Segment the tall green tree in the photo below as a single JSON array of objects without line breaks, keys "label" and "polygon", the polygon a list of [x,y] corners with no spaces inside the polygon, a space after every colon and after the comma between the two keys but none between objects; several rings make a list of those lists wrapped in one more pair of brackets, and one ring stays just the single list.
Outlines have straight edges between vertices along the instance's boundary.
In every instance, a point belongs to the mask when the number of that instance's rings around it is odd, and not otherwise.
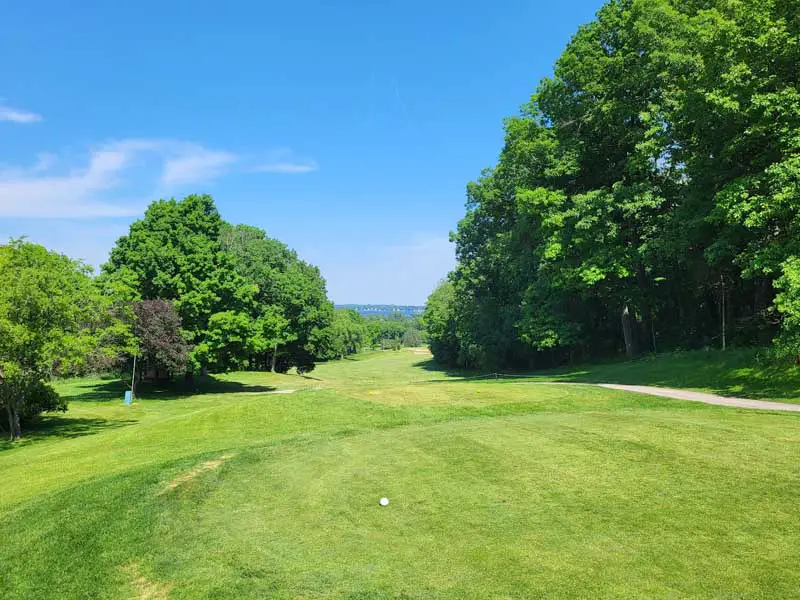
[{"label": "tall green tree", "polygon": [[0,248],[0,408],[6,413],[11,440],[21,438],[23,421],[43,411],[66,410],[66,403],[60,400],[48,383],[53,375],[79,371],[89,356],[102,347],[104,320],[108,314],[108,305],[93,284],[89,276],[90,270],[81,263],[22,240],[15,240]]},{"label": "tall green tree", "polygon": [[313,369],[314,359],[322,350],[318,341],[320,332],[330,324],[333,318],[333,306],[327,297],[325,282],[317,268],[301,260],[295,252],[279,241],[268,237],[264,231],[250,226],[224,224],[221,231],[221,246],[231,257],[235,271],[254,287],[254,300],[250,313],[259,342],[253,347],[252,357],[255,362],[283,371],[294,365],[305,372]]},{"label": "tall green tree", "polygon": [[448,361],[480,366],[534,366],[576,357],[712,344],[764,342],[774,334],[776,319],[784,324],[783,340],[792,339],[794,259],[799,253],[798,206],[800,104],[798,100],[798,13],[791,0],[612,0],[601,8],[595,20],[580,28],[520,114],[505,121],[505,142],[498,163],[467,188],[467,213],[454,235],[459,263],[450,277],[454,296],[451,327],[458,342],[457,360],[432,332],[432,343]]},{"label": "tall green tree", "polygon": [[[223,313],[245,316],[250,314],[255,300],[256,288],[235,270],[232,257],[222,250],[219,238],[223,223],[211,197],[191,195],[181,200],[160,200],[151,204],[144,217],[131,225],[129,234],[120,238],[111,252],[109,260],[103,267],[103,286],[142,300],[163,300],[172,302],[180,317],[186,338],[194,346],[190,356],[190,369],[198,371],[225,361],[211,350],[220,348],[213,343],[210,327],[214,316]],[[236,324],[236,320],[215,317],[213,338],[218,336],[220,327]],[[232,338],[238,332],[230,331]]]}]

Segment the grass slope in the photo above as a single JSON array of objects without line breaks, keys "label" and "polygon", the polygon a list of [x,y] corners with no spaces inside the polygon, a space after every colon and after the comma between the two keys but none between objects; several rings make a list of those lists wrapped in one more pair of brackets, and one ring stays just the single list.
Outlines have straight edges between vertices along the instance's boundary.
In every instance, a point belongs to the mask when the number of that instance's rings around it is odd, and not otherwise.
[{"label": "grass slope", "polygon": [[757,399],[800,403],[800,369],[790,361],[777,361],[761,355],[756,350],[742,349],[726,351],[691,351],[647,356],[637,360],[601,365],[593,365],[583,369],[561,371],[558,378],[568,381],[630,384],[695,389],[730,396],[736,396]]},{"label": "grass slope", "polygon": [[[134,407],[123,407],[114,385],[100,380],[67,382],[62,389],[73,398],[67,415],[52,418],[23,444],[0,449],[0,594],[1,598],[352,598],[787,598],[800,596],[800,505],[800,415],[737,410],[587,387],[516,385],[514,381],[464,381],[433,371],[425,356],[391,351],[322,365],[307,378],[243,372],[205,383],[202,393],[172,395],[150,389]],[[292,395],[268,394],[271,388],[299,389]],[[392,502],[386,509],[376,503],[385,494]]]}]

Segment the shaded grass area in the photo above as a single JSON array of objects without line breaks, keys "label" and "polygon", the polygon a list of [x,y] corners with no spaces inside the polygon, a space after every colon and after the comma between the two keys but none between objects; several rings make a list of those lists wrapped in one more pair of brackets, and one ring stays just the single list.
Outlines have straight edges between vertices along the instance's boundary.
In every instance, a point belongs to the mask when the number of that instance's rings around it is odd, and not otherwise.
[{"label": "shaded grass area", "polygon": [[[79,435],[50,436],[0,452],[0,470],[7,485],[0,487],[0,598],[363,598],[792,598],[800,587],[800,551],[796,524],[800,515],[800,415],[738,410],[580,386],[515,386],[503,381],[466,381],[440,373],[441,383],[425,384],[433,372],[420,368],[425,358],[403,353],[382,353],[319,366],[307,388],[289,396],[260,393],[205,393],[163,400],[145,398],[130,408],[118,402],[74,401],[63,420],[74,420],[77,433],[96,419],[118,424]],[[246,386],[300,387],[301,378],[248,373],[225,376]],[[92,388],[89,382],[65,382],[73,392]],[[390,497],[389,508],[378,507],[380,496]]]},{"label": "shaded grass area", "polygon": [[[265,373],[241,373],[233,374],[210,375],[189,380],[179,379],[172,381],[139,381],[136,386],[136,395],[141,400],[170,400],[183,397],[207,394],[224,394],[268,392],[278,389],[278,385],[284,384],[288,381],[301,387],[309,385],[305,381],[288,375]],[[57,386],[61,395],[71,400],[89,402],[121,401],[126,391],[130,389],[130,381],[114,378],[80,378],[58,382]]]},{"label": "shaded grass area", "polygon": [[800,403],[800,369],[790,361],[780,362],[771,358],[763,351],[744,349],[725,351],[691,351],[647,356],[630,361],[599,364],[534,373],[536,378],[585,383],[610,383],[694,389],[730,396]]}]

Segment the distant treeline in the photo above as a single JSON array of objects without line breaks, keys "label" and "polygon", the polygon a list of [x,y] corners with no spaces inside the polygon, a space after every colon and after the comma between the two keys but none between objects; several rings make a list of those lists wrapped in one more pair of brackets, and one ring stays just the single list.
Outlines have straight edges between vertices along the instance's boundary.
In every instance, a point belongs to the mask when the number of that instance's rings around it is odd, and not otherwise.
[{"label": "distant treeline", "polygon": [[542,80],[521,113],[505,120],[505,143],[497,164],[467,186],[467,212],[455,232],[458,266],[429,300],[425,316],[435,357],[446,363],[481,367],[547,365],[575,358],[692,347],[765,344],[774,339],[779,354],[797,355],[800,349],[800,6],[796,0],[613,0],[600,9],[596,19],[578,30],[556,63],[553,76]]},{"label": "distant treeline", "polygon": [[354,310],[363,316],[376,316],[390,317],[398,315],[405,317],[421,316],[424,311],[424,306],[400,305],[384,305],[362,304],[342,304],[334,306],[337,309],[350,309]]},{"label": "distant treeline", "polygon": [[402,347],[412,347],[421,345],[428,340],[420,317],[407,317],[396,311],[389,317],[378,315],[363,316],[353,309],[336,309],[332,324],[324,330],[322,337],[324,352],[319,355],[320,359],[336,359],[368,349],[398,350]]}]

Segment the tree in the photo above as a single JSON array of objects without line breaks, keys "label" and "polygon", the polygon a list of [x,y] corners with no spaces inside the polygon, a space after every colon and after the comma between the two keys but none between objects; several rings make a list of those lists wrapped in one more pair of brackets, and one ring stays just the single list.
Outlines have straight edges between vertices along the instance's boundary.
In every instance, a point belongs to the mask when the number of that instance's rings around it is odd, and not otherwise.
[{"label": "tree", "polygon": [[505,141],[498,163],[467,186],[467,212],[454,235],[458,264],[450,278],[454,297],[447,327],[431,330],[432,348],[463,365],[532,367],[587,356],[724,343],[752,343],[773,337],[777,320],[783,322],[782,344],[792,337],[793,258],[799,256],[800,104],[798,73],[800,22],[787,0],[612,0],[601,8],[596,19],[578,30],[556,63],[553,76],[542,80],[520,114],[505,121]]},{"label": "tree", "polygon": [[50,377],[57,373],[79,369],[89,349],[97,347],[102,336],[98,315],[106,315],[107,306],[88,276],[89,269],[81,263],[22,240],[14,240],[0,248],[0,406],[7,414],[11,439],[21,438],[23,421],[44,411],[65,410],[66,404],[60,400],[48,383]]},{"label": "tree", "polygon": [[318,357],[327,360],[341,358],[358,352],[369,343],[369,333],[364,319],[357,311],[350,309],[335,310],[333,319],[329,326],[319,332],[319,346]]},{"label": "tree", "polygon": [[173,303],[189,342],[193,344],[189,365],[189,369],[196,370],[224,362],[223,358],[210,354],[209,325],[214,314],[230,312],[246,315],[253,308],[255,287],[236,272],[230,255],[222,250],[219,239],[223,222],[210,196],[191,195],[181,200],[160,200],[151,204],[146,211],[144,218],[133,223],[127,236],[120,238],[111,252],[109,260],[103,267],[104,286],[120,289],[129,288],[129,294],[144,300],[165,300]]},{"label": "tree", "polygon": [[223,224],[221,232],[221,246],[230,256],[236,272],[254,287],[255,293],[249,317],[258,323],[253,333],[261,340],[250,346],[254,354],[253,360],[271,369],[284,371],[294,365],[307,372],[314,367],[314,358],[321,355],[322,350],[319,343],[321,333],[333,320],[333,306],[327,297],[325,282],[317,268],[303,261],[283,243],[268,237],[264,231],[252,226]]},{"label": "tree", "polygon": [[145,300],[134,303],[133,312],[135,316],[134,331],[142,361],[143,370],[149,366],[155,369],[157,374],[161,370],[169,375],[184,372],[187,368],[191,347],[185,340],[182,332],[181,319],[170,302],[163,300]]},{"label": "tree", "polygon": [[456,332],[455,311],[455,295],[453,283],[445,281],[438,285],[428,298],[423,316],[423,322],[429,337],[429,346],[436,361],[448,365],[458,364],[460,352],[460,343]]},{"label": "tree", "polygon": [[408,328],[404,333],[402,339],[402,345],[405,347],[416,347],[422,345],[422,337],[419,331],[413,328]]},{"label": "tree", "polygon": [[781,355],[794,357],[800,366],[800,257],[792,257],[783,264],[783,273],[776,284],[780,291],[777,295],[775,303],[777,310],[782,316],[782,329],[776,341],[777,349]]},{"label": "tree", "polygon": [[244,368],[268,368],[284,371],[295,365],[302,370],[313,370],[316,332],[327,325],[332,317],[333,307],[327,298],[324,280],[316,268],[299,259],[296,253],[258,228],[245,225],[234,226],[223,222],[210,196],[191,196],[180,201],[161,200],[151,204],[143,219],[132,224],[129,234],[118,241],[103,269],[102,285],[118,295],[128,295],[138,299],[171,301],[178,313],[188,342],[192,344],[188,369],[221,371]]}]

